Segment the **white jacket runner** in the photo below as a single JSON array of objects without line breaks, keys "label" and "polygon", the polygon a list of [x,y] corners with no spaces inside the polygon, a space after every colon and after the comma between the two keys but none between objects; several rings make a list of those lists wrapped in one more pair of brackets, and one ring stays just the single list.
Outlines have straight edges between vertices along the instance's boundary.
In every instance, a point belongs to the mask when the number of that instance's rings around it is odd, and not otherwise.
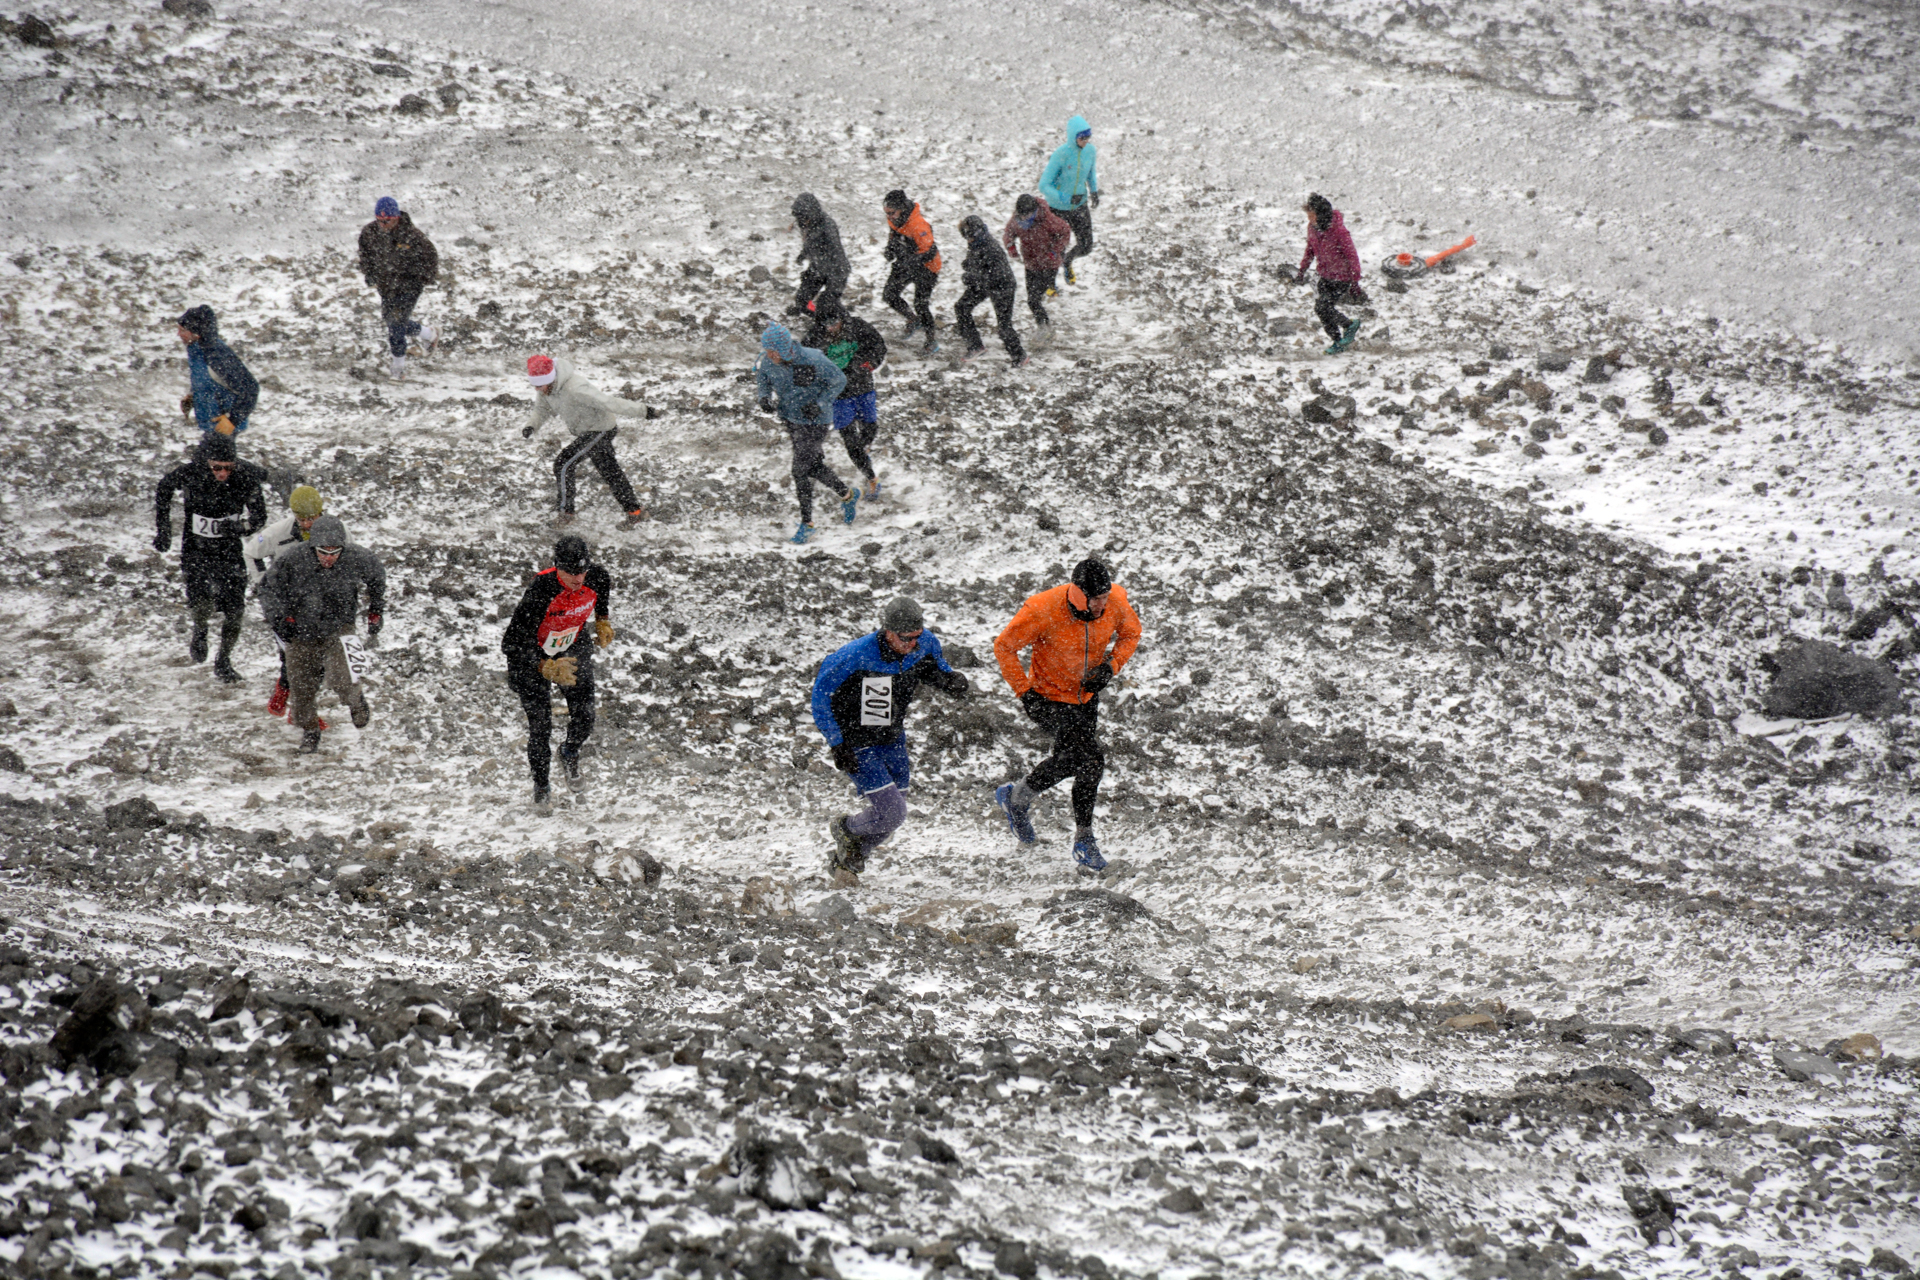
[{"label": "white jacket runner", "polygon": [[557,358],[554,363],[556,378],[549,394],[539,394],[537,390],[531,429],[536,431],[551,418],[559,416],[574,433],[584,435],[617,429],[617,418],[643,416],[647,407],[640,402],[627,400],[599,390],[578,374],[569,361]]},{"label": "white jacket runner", "polygon": [[257,587],[279,555],[305,541],[305,536],[298,527],[296,517],[290,514],[262,528],[244,543],[244,552],[250,585]]}]

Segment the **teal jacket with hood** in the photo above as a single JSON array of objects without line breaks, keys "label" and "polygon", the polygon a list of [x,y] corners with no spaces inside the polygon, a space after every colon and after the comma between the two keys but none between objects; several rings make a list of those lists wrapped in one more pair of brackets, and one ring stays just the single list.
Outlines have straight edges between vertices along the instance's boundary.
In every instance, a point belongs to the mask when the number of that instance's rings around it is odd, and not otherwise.
[{"label": "teal jacket with hood", "polygon": [[1039,183],[1039,192],[1053,210],[1065,211],[1074,208],[1099,188],[1096,172],[1097,149],[1091,140],[1083,148],[1074,142],[1078,134],[1090,129],[1089,123],[1081,115],[1075,115],[1068,121],[1066,142],[1053,153],[1044,170]]}]

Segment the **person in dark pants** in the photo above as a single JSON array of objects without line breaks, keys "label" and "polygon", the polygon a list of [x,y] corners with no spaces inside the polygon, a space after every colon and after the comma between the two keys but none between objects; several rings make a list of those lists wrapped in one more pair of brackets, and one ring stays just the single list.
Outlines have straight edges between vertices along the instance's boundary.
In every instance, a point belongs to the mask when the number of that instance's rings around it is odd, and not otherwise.
[{"label": "person in dark pants", "polygon": [[984,351],[984,345],[973,317],[973,310],[983,300],[991,300],[997,319],[997,331],[1014,368],[1026,364],[1027,357],[1013,322],[1016,298],[1016,285],[1006,252],[992,235],[985,222],[977,215],[970,215],[960,222],[960,231],[968,247],[962,266],[963,292],[955,307],[957,327],[965,343],[965,358],[970,360]]},{"label": "person in dark pants", "polygon": [[1025,271],[1027,304],[1038,326],[1051,324],[1043,300],[1055,293],[1055,283],[1065,250],[1074,236],[1070,226],[1033,195],[1023,194],[1016,201],[1014,215],[1003,230],[1002,242],[1011,259],[1022,261]]},{"label": "person in dark pants", "polygon": [[1039,182],[1039,191],[1052,211],[1069,224],[1075,234],[1075,243],[1063,259],[1066,283],[1071,285],[1077,282],[1072,262],[1094,250],[1094,239],[1091,210],[1097,207],[1101,198],[1096,169],[1097,149],[1091,141],[1092,131],[1084,117],[1075,114],[1067,124],[1067,141],[1053,152]]},{"label": "person in dark pants", "polygon": [[[881,298],[908,321],[905,337],[910,338],[918,331],[925,330],[926,338],[923,354],[934,355],[939,349],[930,299],[943,263],[930,225],[919,206],[910,200],[902,190],[895,189],[882,198],[889,231],[884,257],[893,264]],[[911,284],[916,298],[912,309],[904,301],[904,289]]]},{"label": "person in dark pants", "polygon": [[763,331],[761,359],[755,365],[756,390],[761,411],[778,414],[789,434],[792,447],[791,471],[802,518],[790,542],[804,545],[813,534],[813,485],[820,482],[840,497],[843,522],[850,525],[855,521],[861,489],[846,486],[825,462],[822,448],[832,420],[830,407],[847,384],[847,376],[820,351],[801,345],[783,325],[775,323]]},{"label": "person in dark pants", "polygon": [[589,461],[597,469],[626,516],[620,527],[627,530],[643,522],[647,516],[613,449],[620,417],[656,417],[653,408],[602,392],[580,375],[569,362],[541,354],[528,357],[528,379],[537,391],[533,417],[521,432],[528,439],[550,418],[559,417],[574,433],[573,439],[557,453],[553,462],[559,511],[554,524],[561,528],[576,521],[577,470],[581,461]]},{"label": "person in dark pants", "polygon": [[925,629],[922,608],[912,599],[899,596],[884,606],[877,631],[845,645],[825,659],[811,689],[810,709],[837,768],[851,778],[868,806],[863,812],[838,816],[828,825],[835,844],[829,868],[861,874],[870,851],[890,837],[907,816],[906,793],[910,784],[910,762],[904,724],[918,685],[927,684],[950,696],[964,698],[972,689],[965,676],[950,669],[937,636]]},{"label": "person in dark pants", "polygon": [[785,312],[791,317],[814,312],[819,304],[828,301],[839,302],[846,288],[850,272],[850,266],[836,223],[824,210],[817,198],[812,193],[802,193],[792,202],[791,213],[803,236],[803,244],[795,260],[806,264],[794,302]]},{"label": "person in dark pants", "polygon": [[367,284],[380,294],[382,321],[387,327],[392,378],[403,379],[409,337],[419,335],[423,347],[430,352],[438,339],[432,327],[412,319],[421,292],[437,278],[438,260],[436,248],[391,195],[377,200],[374,220],[361,229],[358,241],[359,264]]},{"label": "person in dark pants", "polygon": [[[570,785],[580,782],[579,755],[595,724],[594,648],[609,646],[615,634],[610,619],[611,579],[605,569],[593,563],[588,545],[577,535],[564,535],[553,546],[553,566],[536,574],[525,590],[503,634],[501,649],[507,660],[509,685],[519,699],[529,723],[527,757],[534,787],[533,805],[544,810],[550,799],[552,709],[550,685],[562,688],[568,710],[568,728],[560,756]],[[590,630],[593,643],[584,642]]]},{"label": "person in dark pants", "polygon": [[242,629],[248,580],[242,540],[266,524],[265,500],[261,486],[267,475],[259,466],[238,461],[232,435],[210,433],[203,437],[191,460],[166,473],[156,485],[154,549],[165,553],[172,541],[171,508],[176,491],[182,495],[184,523],[181,541],[181,566],[192,623],[188,654],[196,665],[207,660],[210,618],[216,611],[224,617],[214,673],[224,683],[237,683],[241,678],[231,665],[232,651]]},{"label": "person in dark pants", "polygon": [[839,431],[848,456],[863,477],[862,498],[876,498],[881,490],[869,451],[877,432],[877,391],[873,379],[874,371],[886,360],[887,348],[884,338],[871,324],[849,313],[839,301],[822,301],[816,306],[815,319],[802,345],[819,350],[846,375],[846,385],[833,403],[833,428]]},{"label": "person in dark pants", "polygon": [[[1078,865],[1096,872],[1106,867],[1091,826],[1105,759],[1096,737],[1099,695],[1138,647],[1142,629],[1124,588],[1113,584],[1109,570],[1100,562],[1089,558],[1076,567],[1069,583],[1030,596],[993,644],[1002,674],[1029,717],[1054,740],[1051,753],[1019,781],[1001,785],[993,796],[1020,844],[1031,844],[1038,840],[1029,816],[1033,797],[1072,776],[1072,804],[1076,826],[1073,854]],[[1031,649],[1029,665],[1022,667],[1020,653]]]},{"label": "person in dark pants", "polygon": [[1342,216],[1323,195],[1312,193],[1302,208],[1308,215],[1307,245],[1294,281],[1302,280],[1309,265],[1319,260],[1315,313],[1333,342],[1324,354],[1340,354],[1352,346],[1363,321],[1349,318],[1338,309],[1339,302],[1350,300],[1363,306],[1368,301],[1360,286],[1361,264],[1350,234],[1345,228]]}]

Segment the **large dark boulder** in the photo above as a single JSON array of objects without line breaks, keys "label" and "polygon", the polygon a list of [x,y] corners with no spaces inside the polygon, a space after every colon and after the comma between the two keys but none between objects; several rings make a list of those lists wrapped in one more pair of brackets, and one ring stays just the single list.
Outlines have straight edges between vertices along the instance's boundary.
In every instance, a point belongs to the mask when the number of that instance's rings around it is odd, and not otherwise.
[{"label": "large dark boulder", "polygon": [[1847,714],[1881,716],[1904,710],[1903,684],[1895,671],[1883,663],[1848,652],[1829,642],[1808,641],[1772,656],[1773,678],[1763,704],[1767,714],[1777,718],[1817,719]]}]

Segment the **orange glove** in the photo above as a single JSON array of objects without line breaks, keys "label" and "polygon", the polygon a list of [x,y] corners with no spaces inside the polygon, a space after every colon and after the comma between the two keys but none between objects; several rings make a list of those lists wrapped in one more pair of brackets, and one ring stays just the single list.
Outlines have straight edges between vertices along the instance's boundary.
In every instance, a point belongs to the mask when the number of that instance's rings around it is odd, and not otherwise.
[{"label": "orange glove", "polygon": [[235,425],[225,413],[214,418],[211,425],[215,432],[222,435],[230,436],[235,433]]},{"label": "orange glove", "polygon": [[604,648],[610,645],[615,635],[615,630],[609,619],[599,618],[594,623],[596,642],[598,647]]},{"label": "orange glove", "polygon": [[572,688],[576,683],[577,659],[571,656],[565,656],[560,658],[546,660],[540,663],[539,670],[542,677],[565,688]]}]

